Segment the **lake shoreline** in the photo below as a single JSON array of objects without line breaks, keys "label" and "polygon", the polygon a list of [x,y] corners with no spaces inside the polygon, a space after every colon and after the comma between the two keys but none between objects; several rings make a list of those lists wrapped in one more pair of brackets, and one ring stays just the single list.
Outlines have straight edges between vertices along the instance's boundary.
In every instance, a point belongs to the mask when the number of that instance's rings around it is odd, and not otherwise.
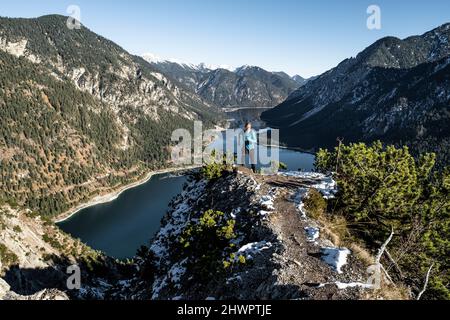
[{"label": "lake shoreline", "polygon": [[78,213],[83,210],[97,205],[111,202],[117,199],[120,195],[126,191],[140,186],[150,181],[154,176],[167,173],[171,173],[192,170],[197,169],[201,166],[195,165],[190,166],[182,167],[175,167],[152,171],[148,173],[145,177],[137,181],[121,186],[116,190],[109,192],[105,194],[96,196],[87,202],[78,205],[57,216],[53,220],[56,225],[69,219]]},{"label": "lake shoreline", "polygon": [[316,154],[316,152],[309,150],[302,149],[297,147],[292,147],[286,146],[276,145],[260,144],[261,146],[269,148],[277,148],[279,149],[291,151],[303,153],[315,156]]}]

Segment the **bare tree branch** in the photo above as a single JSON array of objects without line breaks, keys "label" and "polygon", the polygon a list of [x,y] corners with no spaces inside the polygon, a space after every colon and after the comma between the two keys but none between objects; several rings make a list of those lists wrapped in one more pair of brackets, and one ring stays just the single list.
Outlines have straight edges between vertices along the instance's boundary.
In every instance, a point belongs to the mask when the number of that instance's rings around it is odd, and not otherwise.
[{"label": "bare tree branch", "polygon": [[428,284],[430,275],[433,267],[434,265],[434,263],[433,263],[428,270],[425,281],[423,289],[418,295],[417,298],[417,300],[420,300],[422,296],[425,292],[427,289]]},{"label": "bare tree branch", "polygon": [[381,269],[384,273],[388,281],[395,286],[395,284],[392,279],[391,277],[386,270],[382,264],[381,263],[379,264]]},{"label": "bare tree branch", "polygon": [[392,226],[392,230],[390,235],[383,245],[381,246],[375,259],[375,262],[385,274],[387,280],[392,284],[394,284],[394,283],[387,271],[381,263],[380,261],[383,254],[385,252],[388,245],[391,241],[394,235],[394,230]]},{"label": "bare tree branch", "polygon": [[392,226],[392,230],[391,233],[389,237],[385,242],[380,248],[376,257],[376,258],[375,262],[379,264],[382,256],[386,249],[388,245],[392,239],[394,235],[394,230]]},{"label": "bare tree branch", "polygon": [[[394,267],[395,269],[402,279],[404,278],[404,277],[403,273],[401,269],[390,253],[386,248],[385,250],[386,256]],[[388,270],[390,269],[389,267]]]}]

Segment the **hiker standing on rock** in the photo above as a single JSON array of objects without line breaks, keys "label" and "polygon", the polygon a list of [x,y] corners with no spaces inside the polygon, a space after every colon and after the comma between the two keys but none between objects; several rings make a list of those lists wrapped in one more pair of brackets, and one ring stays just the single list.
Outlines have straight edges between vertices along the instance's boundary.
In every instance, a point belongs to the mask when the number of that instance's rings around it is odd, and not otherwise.
[{"label": "hiker standing on rock", "polygon": [[256,159],[255,155],[257,143],[257,138],[256,131],[252,129],[252,125],[249,121],[245,124],[243,137],[244,143],[243,152],[243,157],[245,160],[245,155],[249,155],[249,161],[253,172],[256,173]]}]

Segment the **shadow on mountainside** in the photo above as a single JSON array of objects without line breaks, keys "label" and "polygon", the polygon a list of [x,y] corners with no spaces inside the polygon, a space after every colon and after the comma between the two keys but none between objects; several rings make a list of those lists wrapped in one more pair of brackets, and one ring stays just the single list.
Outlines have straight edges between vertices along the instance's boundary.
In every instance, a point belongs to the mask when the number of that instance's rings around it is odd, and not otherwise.
[{"label": "shadow on mountainside", "polygon": [[7,282],[10,287],[10,290],[20,295],[32,295],[42,290],[51,288],[54,289],[67,290],[66,282],[69,275],[65,274],[66,267],[73,264],[68,258],[62,257],[52,256],[53,266],[45,268],[21,268],[18,266],[12,266],[7,270],[3,279]]}]

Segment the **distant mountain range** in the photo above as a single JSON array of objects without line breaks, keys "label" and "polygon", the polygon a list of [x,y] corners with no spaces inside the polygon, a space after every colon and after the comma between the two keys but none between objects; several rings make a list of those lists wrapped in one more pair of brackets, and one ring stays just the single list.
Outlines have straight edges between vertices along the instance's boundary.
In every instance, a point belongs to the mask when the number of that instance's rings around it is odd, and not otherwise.
[{"label": "distant mountain range", "polygon": [[391,37],[381,39],[353,58],[345,60],[336,67],[296,90],[280,105],[262,114],[262,118],[270,127],[281,128],[281,140],[290,146],[313,150],[319,147],[335,147],[337,137],[345,138],[345,142],[364,141],[368,142],[379,139],[387,143],[402,144],[408,145],[415,151],[437,151],[440,163],[450,163],[450,24],[446,24],[420,36],[414,36],[403,40]]},{"label": "distant mountain range", "polygon": [[145,59],[161,72],[182,84],[192,92],[199,95],[203,100],[218,107],[227,108],[270,108],[275,106],[284,101],[294,90],[303,85],[308,81],[299,76],[290,77],[289,75],[283,72],[270,72],[256,66],[243,66],[232,70],[228,67],[214,66],[209,66],[205,64],[196,65],[169,60],[163,60],[151,54],[147,54],[142,56]]}]

